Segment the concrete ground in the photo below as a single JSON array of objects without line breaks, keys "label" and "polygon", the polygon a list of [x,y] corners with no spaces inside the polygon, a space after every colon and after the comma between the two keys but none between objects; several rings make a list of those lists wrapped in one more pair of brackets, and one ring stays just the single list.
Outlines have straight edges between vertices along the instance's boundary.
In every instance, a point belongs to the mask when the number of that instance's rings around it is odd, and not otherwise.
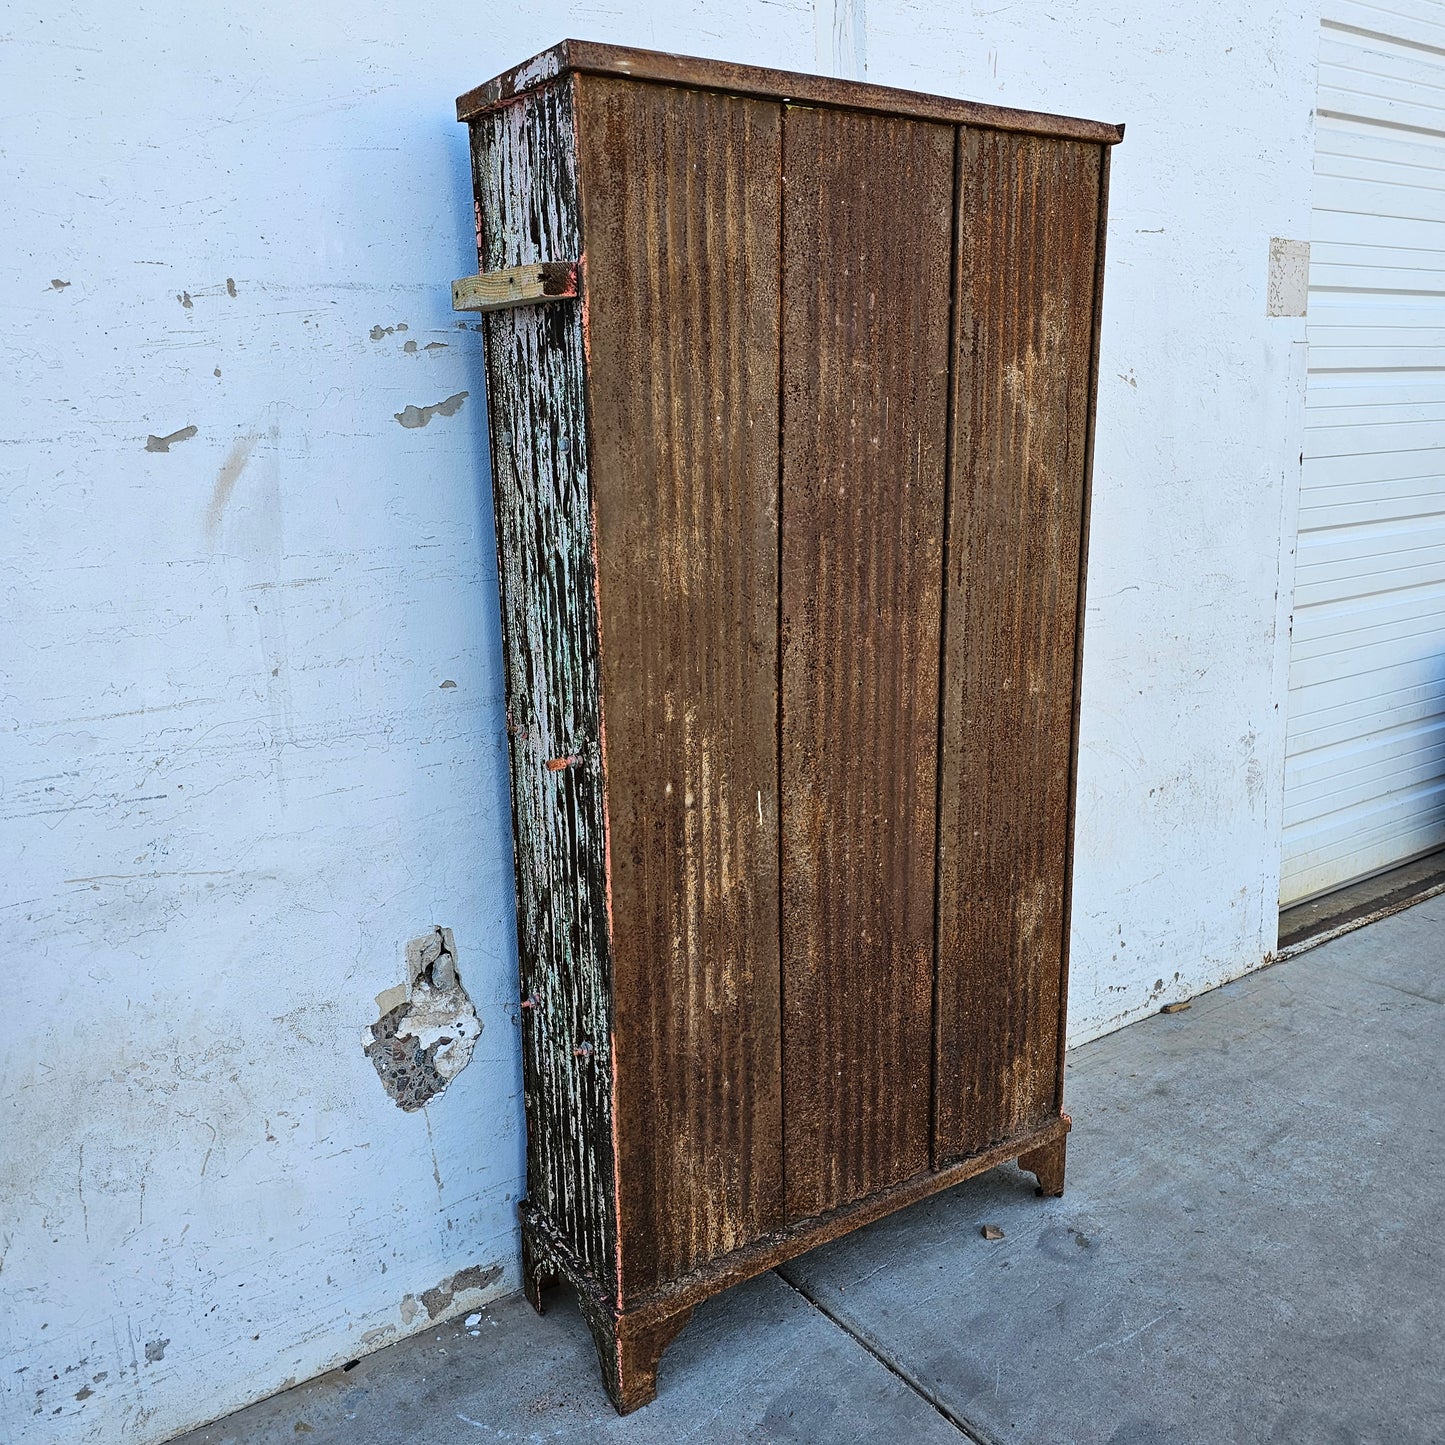
[{"label": "concrete ground", "polygon": [[[1445,1439],[1445,900],[1441,896],[1196,1000],[1189,1012],[1150,1019],[1074,1053],[1066,1098],[1075,1120],[1065,1198],[1042,1202],[1012,1166],[963,1185],[707,1303],[664,1358],[658,1402],[623,1420],[611,1412],[577,1308],[563,1290],[543,1319],[518,1298],[496,1304],[469,1333],[461,1322],[431,1330],[182,1438],[185,1445],[397,1445],[413,1441],[812,1442],[1035,1442],[1039,1445],[1202,1445],[1206,1442],[1364,1442],[1393,1445]],[[1003,1241],[981,1239],[983,1222],[1002,1226]]]}]

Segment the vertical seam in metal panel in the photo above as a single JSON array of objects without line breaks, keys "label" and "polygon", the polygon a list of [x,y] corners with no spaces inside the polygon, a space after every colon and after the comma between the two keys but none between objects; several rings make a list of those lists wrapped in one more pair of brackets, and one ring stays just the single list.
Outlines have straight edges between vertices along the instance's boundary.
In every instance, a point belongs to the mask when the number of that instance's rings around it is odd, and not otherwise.
[{"label": "vertical seam in metal panel", "polygon": [[1098,186],[1092,310],[1090,370],[1085,414],[1086,438],[1083,466],[1076,614],[1074,631],[1075,647],[1070,756],[1060,962],[1060,997],[1057,1057],[1056,1106],[1062,1111],[1068,1011],[1068,993],[1077,789],[1088,552],[1093,474],[1095,418],[1099,364],[1111,146],[1101,143]]},{"label": "vertical seam in metal panel", "polygon": [[775,662],[776,715],[775,794],[778,895],[777,922],[778,929],[779,1147],[779,1225],[788,1222],[787,1091],[787,1066],[786,955],[784,947],[784,911],[786,891],[783,819],[783,635],[783,542],[784,508],[783,483],[785,379],[784,352],[785,314],[784,280],[786,268],[785,203],[784,199],[787,105],[778,105],[777,335],[778,357],[777,388],[776,597],[776,629]]},{"label": "vertical seam in metal panel", "polygon": [[935,769],[935,828],[932,1008],[930,1023],[929,1161],[934,1171],[940,1167],[940,1151],[937,1138],[940,1023],[940,954],[944,752],[944,735],[947,693],[946,661],[947,657],[951,514],[954,449],[958,311],[957,298],[961,280],[960,213],[962,194],[962,126],[953,126],[953,151],[949,269],[950,281],[947,324],[948,372],[945,384],[945,435],[942,509],[939,657],[937,680],[937,727]]}]

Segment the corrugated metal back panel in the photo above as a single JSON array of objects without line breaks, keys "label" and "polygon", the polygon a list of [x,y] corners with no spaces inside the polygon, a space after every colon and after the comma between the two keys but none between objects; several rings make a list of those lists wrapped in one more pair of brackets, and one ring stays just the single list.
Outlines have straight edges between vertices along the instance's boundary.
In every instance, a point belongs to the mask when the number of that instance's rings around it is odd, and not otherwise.
[{"label": "corrugated metal back panel", "polygon": [[1392,0],[1391,8],[1333,0],[1322,24],[1308,328],[1309,370],[1291,661],[1281,903],[1298,902],[1445,844],[1445,6],[1413,0]]},{"label": "corrugated metal back panel", "polygon": [[588,392],[595,502],[608,808],[618,1087],[617,1149],[622,1273],[627,1296],[645,1292],[782,1225],[777,746],[779,106],[705,91],[590,76],[578,77],[578,140],[587,267]]}]

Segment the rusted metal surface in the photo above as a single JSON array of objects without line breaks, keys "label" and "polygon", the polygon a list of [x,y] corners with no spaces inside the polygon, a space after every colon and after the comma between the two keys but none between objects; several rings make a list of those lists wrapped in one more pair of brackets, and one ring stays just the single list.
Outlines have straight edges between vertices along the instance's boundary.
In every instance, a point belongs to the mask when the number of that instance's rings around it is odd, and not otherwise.
[{"label": "rusted metal surface", "polygon": [[842,111],[784,108],[781,696],[785,1152],[788,1218],[813,1216],[909,1177],[928,1163],[934,900],[935,783],[954,132],[951,127]]},{"label": "rusted metal surface", "polygon": [[472,125],[482,270],[575,262],[580,296],[485,317],[516,841],[529,1198],[521,1207],[528,1297],[558,1278],[577,1286],[613,1400],[624,1412],[652,1398],[658,1357],[698,1301],[848,1230],[1014,1157],[1052,1194],[1063,1187],[1062,1049],[1084,557],[1108,145],[1120,130],[854,85],[568,42],[462,101]]},{"label": "rusted metal surface", "polygon": [[[726,1255],[718,1256],[631,1303],[626,1312],[641,1322],[661,1320],[859,1228],[1017,1158],[1062,1146],[1073,1123],[1065,1114],[979,1154],[937,1170],[927,1168],[908,1179],[815,1218],[797,1220]],[[519,1210],[524,1238],[524,1262],[531,1257],[529,1278],[543,1289],[562,1280],[610,1308],[610,1303],[547,1217],[524,1202]],[[528,1284],[529,1297],[540,1308],[540,1295]]]},{"label": "rusted metal surface", "polygon": [[660,1309],[619,1311],[614,1300],[577,1258],[564,1237],[547,1215],[524,1202],[519,1210],[522,1226],[523,1283],[526,1296],[538,1313],[545,1313],[545,1292],[555,1284],[566,1282],[577,1291],[579,1306],[593,1339],[605,1388],[618,1413],[627,1414],[655,1398],[657,1373],[662,1353],[690,1319],[695,1302],[671,1296]]},{"label": "rusted metal surface", "polygon": [[589,390],[602,626],[616,1005],[618,1163],[624,1295],[650,1288],[781,1224],[776,705],[778,254],[778,107],[714,94],[582,76],[578,83],[578,127],[588,273]]},{"label": "rusted metal surface", "polygon": [[1086,434],[1075,624],[1068,792],[1067,843],[1063,892],[1062,951],[1056,1064],[1057,1096],[1062,1102],[1064,1090],[1074,865],[1081,699],[1084,656],[1087,583],[1092,501],[1096,407],[1100,360],[1103,291],[1105,271],[1111,148],[1103,145],[1100,151],[1099,181],[1094,213],[1094,263],[1090,352],[1085,426]]},{"label": "rusted metal surface", "polygon": [[[524,1069],[529,1198],[553,1218],[594,1277],[615,1287],[611,1087],[611,976],[603,862],[605,826],[599,702],[600,680],[585,412],[583,331],[577,305],[546,305],[497,312],[485,318],[489,415],[507,689],[521,984]],[[561,86],[480,119],[471,129],[481,265],[485,271],[581,255],[570,86]],[[553,769],[557,757],[579,760],[576,766]],[[591,1055],[575,1052],[584,1041],[594,1046]]]},{"label": "rusted metal surface", "polygon": [[888,115],[1112,144],[1122,139],[1124,127],[1090,120],[1022,110],[834,78],[571,39],[564,41],[457,99],[458,119],[465,122],[569,73],[607,75],[694,89],[712,89],[731,94]]},{"label": "rusted metal surface", "polygon": [[961,133],[958,286],[955,309],[954,406],[940,786],[935,1156],[940,1162],[966,1156],[1060,1111],[1059,1036],[1063,1005],[1076,649],[1095,293],[1095,253],[1101,147],[967,129]]},{"label": "rusted metal surface", "polygon": [[[1037,1183],[1037,1194],[1046,1197],[1061,1197],[1064,1191],[1067,1139],[1066,1133],[1049,1143],[1021,1152],[1016,1160],[1020,1170],[1034,1173]],[[1072,1123],[1070,1116],[1063,1114],[1063,1121],[1071,1127]]]}]

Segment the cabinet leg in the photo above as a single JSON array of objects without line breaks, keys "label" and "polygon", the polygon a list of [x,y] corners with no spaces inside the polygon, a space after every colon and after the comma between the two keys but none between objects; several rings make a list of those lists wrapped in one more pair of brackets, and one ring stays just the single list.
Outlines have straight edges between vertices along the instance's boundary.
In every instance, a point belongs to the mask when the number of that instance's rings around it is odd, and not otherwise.
[{"label": "cabinet leg", "polygon": [[619,1414],[626,1414],[651,1402],[656,1396],[658,1367],[663,1352],[690,1319],[693,1310],[690,1306],[674,1313],[640,1323],[626,1314],[609,1318],[594,1314],[588,1316],[608,1395]]},{"label": "cabinet leg", "polygon": [[1052,1143],[1018,1156],[1019,1169],[1035,1174],[1037,1182],[1037,1194],[1046,1197],[1060,1197],[1064,1190],[1067,1135]]},{"label": "cabinet leg", "polygon": [[567,1283],[576,1289],[580,1311],[592,1337],[600,1363],[604,1386],[618,1414],[626,1414],[651,1402],[656,1397],[658,1365],[663,1352],[691,1318],[692,1305],[669,1310],[665,1302],[654,1302],[653,1307],[618,1313],[611,1297],[586,1273],[552,1235],[545,1218],[525,1201],[518,1206],[521,1223],[523,1284],[526,1297],[540,1315],[543,1311],[543,1291],[554,1284]]},{"label": "cabinet leg", "polygon": [[546,1253],[537,1246],[525,1224],[522,1230],[522,1278],[525,1297],[539,1315],[544,1313],[543,1292],[561,1281],[561,1276],[549,1262]]}]

